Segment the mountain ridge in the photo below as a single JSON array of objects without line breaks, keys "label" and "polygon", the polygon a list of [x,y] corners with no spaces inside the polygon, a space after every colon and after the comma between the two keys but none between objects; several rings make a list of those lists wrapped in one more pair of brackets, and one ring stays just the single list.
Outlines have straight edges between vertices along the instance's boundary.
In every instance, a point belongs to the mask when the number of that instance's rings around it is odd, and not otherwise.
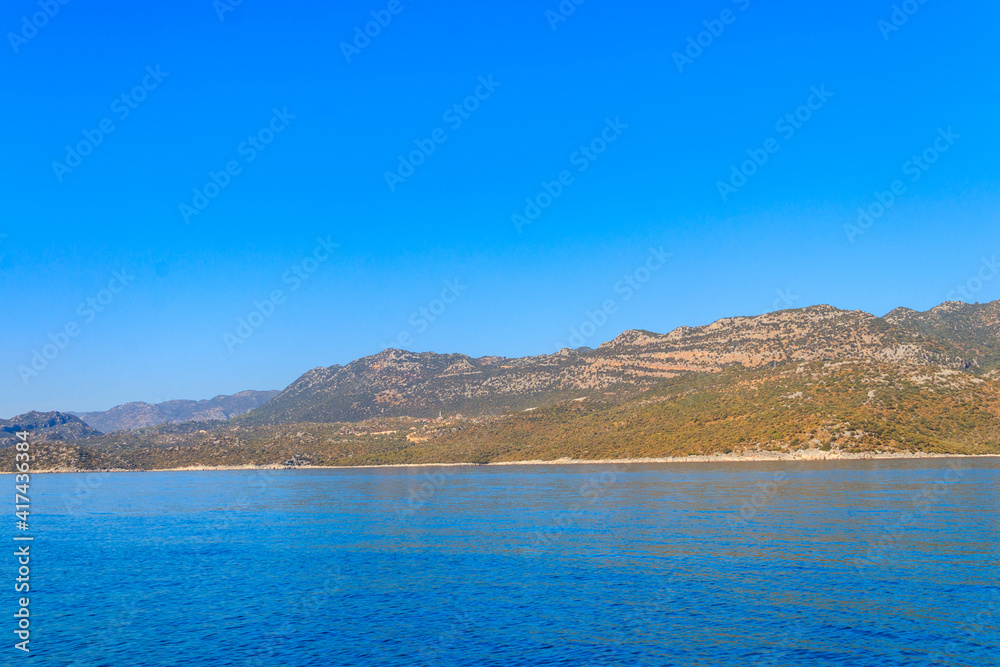
[{"label": "mountain ridge", "polygon": [[154,404],[143,402],[131,402],[116,406],[106,411],[80,412],[67,412],[82,420],[90,426],[104,433],[150,427],[166,423],[175,424],[196,421],[225,421],[259,407],[279,394],[279,391],[258,391],[249,390],[230,395],[218,395],[211,399],[197,400],[178,399]]},{"label": "mountain ridge", "polygon": [[751,368],[801,361],[856,359],[884,362],[908,361],[976,372],[990,371],[1000,363],[1000,301],[989,304],[946,303],[924,312],[896,309],[882,318],[860,310],[844,310],[825,304],[749,316],[725,317],[703,326],[682,326],[664,334],[638,329],[625,331],[594,349],[564,349],[552,354],[512,358],[408,351],[390,348],[345,364],[314,368],[302,375],[269,403],[244,415],[246,423],[277,424],[286,421],[330,423],[393,416],[427,417],[442,413],[489,414],[550,404],[574,392],[605,391],[627,395],[687,372],[718,372],[733,365]]}]

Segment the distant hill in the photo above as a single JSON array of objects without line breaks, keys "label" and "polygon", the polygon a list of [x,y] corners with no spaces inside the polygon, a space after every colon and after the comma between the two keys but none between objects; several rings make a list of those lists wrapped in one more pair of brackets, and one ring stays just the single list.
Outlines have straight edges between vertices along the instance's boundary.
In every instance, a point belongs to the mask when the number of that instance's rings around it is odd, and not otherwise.
[{"label": "distant hill", "polygon": [[221,395],[209,400],[175,400],[157,404],[138,402],[124,404],[102,412],[69,413],[78,417],[92,427],[105,433],[149,427],[167,423],[174,424],[196,421],[204,422],[213,421],[223,421],[246,413],[265,404],[281,392],[275,391],[245,391],[229,396]]},{"label": "distant hill", "polygon": [[7,420],[0,420],[0,448],[8,447],[18,441],[16,433],[26,431],[31,434],[28,440],[61,441],[73,441],[102,435],[101,432],[91,427],[75,416],[70,414],[58,412],[48,412],[42,413],[33,411]]},{"label": "distant hill", "polygon": [[242,423],[264,425],[298,422],[333,423],[396,416],[431,417],[443,414],[483,415],[543,406],[588,393],[625,398],[673,377],[693,372],[717,372],[730,367],[753,369],[795,362],[850,360],[894,363],[910,362],[978,373],[994,370],[1000,362],[1000,301],[979,305],[950,302],[925,313],[899,309],[882,318],[860,311],[846,311],[822,305],[755,316],[726,318],[706,326],[681,327],[665,335],[638,330],[627,331],[595,349],[564,350],[555,354],[521,358],[483,357],[478,359],[459,354],[416,353],[392,349],[347,364],[310,370],[270,402],[241,418]]}]

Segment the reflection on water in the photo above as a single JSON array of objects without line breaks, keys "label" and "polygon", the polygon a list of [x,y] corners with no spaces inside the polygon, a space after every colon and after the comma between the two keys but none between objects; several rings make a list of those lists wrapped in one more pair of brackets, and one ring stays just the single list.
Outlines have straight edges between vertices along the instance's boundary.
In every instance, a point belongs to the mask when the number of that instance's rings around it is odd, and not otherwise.
[{"label": "reflection on water", "polygon": [[47,665],[880,665],[1000,665],[1000,585],[997,574],[1000,462],[996,458],[819,462],[459,467],[332,470],[199,472],[35,476],[32,664]]}]

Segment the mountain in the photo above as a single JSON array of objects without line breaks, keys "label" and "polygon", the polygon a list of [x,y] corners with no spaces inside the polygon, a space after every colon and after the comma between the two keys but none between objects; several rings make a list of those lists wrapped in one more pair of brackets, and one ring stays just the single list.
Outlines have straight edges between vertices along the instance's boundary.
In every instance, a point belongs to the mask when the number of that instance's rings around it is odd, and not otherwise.
[{"label": "mountain", "polygon": [[7,420],[0,420],[0,448],[8,447],[19,441],[15,434],[25,431],[30,433],[29,440],[33,442],[37,440],[54,441],[74,441],[102,435],[100,431],[92,428],[74,415],[57,412],[48,412],[42,413],[33,411]]},{"label": "mountain", "polygon": [[[673,378],[625,400],[578,397],[535,409],[485,417],[429,419],[398,417],[334,424],[302,423],[248,426],[239,419],[211,424],[164,425],[156,428],[107,435],[67,445],[33,445],[38,470],[140,470],[212,466],[266,466],[275,467],[498,462],[571,459],[589,460],[727,454],[758,458],[794,458],[859,457],[906,452],[1000,455],[1000,382],[951,369],[904,362],[828,361],[793,363],[750,370],[735,366],[717,373],[693,373]],[[11,457],[0,450],[0,465],[7,465]]]},{"label": "mountain", "polygon": [[157,404],[138,402],[124,404],[102,412],[70,413],[78,417],[92,427],[106,433],[149,427],[167,423],[173,424],[195,421],[203,422],[229,419],[246,413],[265,404],[281,392],[275,391],[245,391],[229,396],[221,395],[209,400],[174,400]]},{"label": "mountain", "polygon": [[596,349],[563,350],[555,354],[512,359],[497,357],[472,358],[461,354],[416,353],[392,349],[350,363],[308,371],[268,404],[243,416],[244,423],[262,425],[295,422],[346,422],[393,416],[433,417],[443,414],[486,415],[547,405],[583,394],[625,398],[673,377],[694,372],[718,372],[733,366],[753,369],[795,362],[854,360],[895,363],[913,362],[978,373],[994,370],[1000,361],[1000,301],[982,305],[950,302],[924,313],[899,309],[882,318],[860,311],[846,311],[823,305],[755,316],[726,318],[702,327],[681,327],[665,335],[638,330],[627,331]]},{"label": "mountain", "polygon": [[[823,306],[726,319],[698,327],[681,327],[665,335],[633,329],[597,347],[515,359],[387,350],[343,365],[311,370],[265,405],[227,421],[172,424],[32,446],[38,470],[157,469],[190,466],[269,466],[394,464],[683,456],[733,453],[753,457],[866,456],[906,452],[1000,454],[1000,302],[973,304],[949,302],[923,313],[899,308],[882,317]],[[10,449],[0,451],[0,466],[13,462]]]}]

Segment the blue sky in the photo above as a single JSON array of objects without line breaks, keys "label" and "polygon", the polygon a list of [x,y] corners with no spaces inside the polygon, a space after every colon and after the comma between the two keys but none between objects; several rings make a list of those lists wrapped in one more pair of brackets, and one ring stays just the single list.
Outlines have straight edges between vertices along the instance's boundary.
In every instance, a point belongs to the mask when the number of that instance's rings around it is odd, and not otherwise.
[{"label": "blue sky", "polygon": [[[386,347],[510,356],[549,353],[566,344],[594,346],[630,328],[664,331],[725,317],[821,303],[882,314],[899,305],[925,310],[951,297],[980,302],[1000,298],[1000,278],[976,282],[977,273],[998,251],[1000,53],[994,46],[1000,7],[987,1],[913,2],[894,17],[893,2],[583,2],[531,1],[433,3],[420,0],[214,4],[209,0],[52,3],[13,0],[2,10],[5,159],[0,165],[6,208],[0,231],[0,296],[8,324],[0,331],[0,418],[31,410],[95,410],[133,400],[158,401],[283,387],[310,368],[348,362]],[[861,206],[878,213],[878,192],[886,205],[865,228],[855,228]]]}]

